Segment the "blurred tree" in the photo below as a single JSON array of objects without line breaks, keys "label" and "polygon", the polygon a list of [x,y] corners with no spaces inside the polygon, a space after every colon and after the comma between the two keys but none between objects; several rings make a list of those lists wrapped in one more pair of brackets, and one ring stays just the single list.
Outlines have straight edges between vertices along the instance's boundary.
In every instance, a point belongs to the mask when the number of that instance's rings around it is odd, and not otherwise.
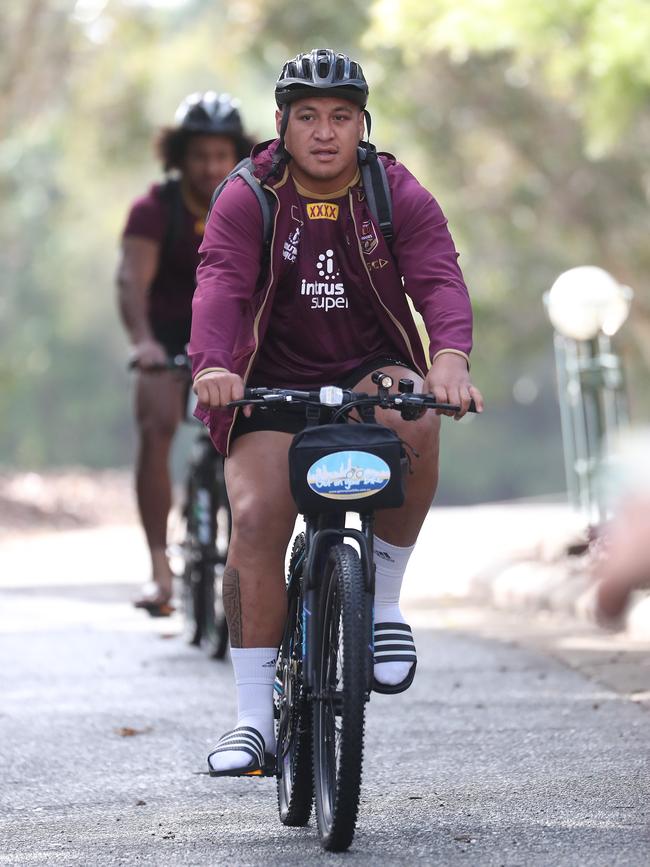
[{"label": "blurred tree", "polygon": [[331,46],[340,51],[358,54],[360,40],[369,26],[371,6],[363,0],[339,0],[326,4],[311,4],[292,3],[285,0],[239,0],[240,19],[245,25],[240,33],[241,46],[255,62],[263,66],[273,81],[277,76],[284,62],[299,53],[308,51],[316,47]]},{"label": "blurred tree", "polygon": [[414,0],[375,0],[371,41],[400,47],[407,66],[440,51],[446,52],[454,64],[464,64],[471,55],[505,57],[507,61],[507,80],[515,86],[524,87],[542,80],[545,90],[554,98],[570,107],[572,115],[580,120],[586,134],[587,148],[591,156],[600,156],[615,147],[623,135],[640,121],[639,112],[648,106],[650,95],[650,7],[646,0],[547,0],[543,3],[527,4],[512,0],[438,0],[426,6]]},{"label": "blurred tree", "polygon": [[4,137],[11,124],[17,121],[21,123],[42,109],[56,90],[69,65],[70,57],[71,23],[69,14],[71,6],[70,0],[27,0],[23,3],[6,5],[0,18],[0,138]]}]

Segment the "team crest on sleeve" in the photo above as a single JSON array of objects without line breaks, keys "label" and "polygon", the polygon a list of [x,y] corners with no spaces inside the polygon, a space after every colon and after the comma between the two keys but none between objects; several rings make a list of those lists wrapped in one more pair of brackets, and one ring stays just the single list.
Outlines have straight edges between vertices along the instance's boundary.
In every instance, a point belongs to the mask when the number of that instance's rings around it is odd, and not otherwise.
[{"label": "team crest on sleeve", "polygon": [[338,220],[339,212],[339,205],[334,203],[326,202],[318,202],[314,203],[307,203],[306,208],[309,220],[315,220],[324,219],[334,221]]},{"label": "team crest on sleeve", "polygon": [[376,249],[379,243],[375,227],[371,220],[362,221],[360,240],[362,249],[365,255],[371,255]]}]

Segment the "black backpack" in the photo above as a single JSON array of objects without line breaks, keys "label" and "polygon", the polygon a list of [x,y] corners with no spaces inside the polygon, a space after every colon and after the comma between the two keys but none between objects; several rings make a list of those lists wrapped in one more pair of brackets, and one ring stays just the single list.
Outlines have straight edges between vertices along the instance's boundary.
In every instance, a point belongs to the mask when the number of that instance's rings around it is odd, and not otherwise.
[{"label": "black backpack", "polygon": [[[392,211],[392,201],[386,171],[373,145],[364,142],[358,149],[358,159],[360,172],[369,207],[373,216],[378,223],[384,237],[390,247],[393,236]],[[235,167],[217,187],[212,196],[208,217],[216,201],[228,182],[237,177],[241,178],[254,193],[260,206],[263,220],[263,232],[262,269],[264,271],[269,260],[273,226],[273,211],[275,204],[275,199],[271,193],[263,187],[253,173],[253,160],[248,157],[239,162]]]}]

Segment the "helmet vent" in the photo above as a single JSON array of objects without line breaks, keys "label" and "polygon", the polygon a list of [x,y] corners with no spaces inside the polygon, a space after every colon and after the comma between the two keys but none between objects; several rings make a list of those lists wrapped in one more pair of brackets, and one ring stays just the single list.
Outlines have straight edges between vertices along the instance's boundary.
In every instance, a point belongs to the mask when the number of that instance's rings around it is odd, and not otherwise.
[{"label": "helmet vent", "polygon": [[321,78],[326,78],[328,74],[329,70],[329,64],[327,60],[323,58],[319,60],[317,70],[318,76]]},{"label": "helmet vent", "polygon": [[310,53],[300,54],[286,63],[276,85],[275,93],[278,106],[289,104],[308,95],[318,95],[319,90],[322,96],[341,96],[354,102],[361,107],[365,107],[368,97],[368,86],[365,80],[361,66],[346,55],[337,53],[331,49],[314,49]]}]

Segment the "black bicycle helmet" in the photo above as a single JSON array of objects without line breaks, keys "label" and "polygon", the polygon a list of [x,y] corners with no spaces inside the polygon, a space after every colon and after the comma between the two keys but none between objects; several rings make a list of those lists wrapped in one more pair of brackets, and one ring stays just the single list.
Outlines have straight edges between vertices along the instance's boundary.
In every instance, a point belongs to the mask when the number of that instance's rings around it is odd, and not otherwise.
[{"label": "black bicycle helmet", "polygon": [[365,108],[368,99],[369,89],[360,64],[352,60],[346,54],[337,53],[330,49],[314,49],[306,54],[299,54],[293,59],[286,62],[276,84],[275,95],[277,106],[281,107],[308,96],[339,96],[356,103],[361,109]]},{"label": "black bicycle helmet", "polygon": [[181,129],[191,132],[237,136],[243,136],[244,132],[242,120],[239,111],[239,101],[228,94],[219,94],[213,91],[191,93],[180,104],[175,115],[175,123]]}]

